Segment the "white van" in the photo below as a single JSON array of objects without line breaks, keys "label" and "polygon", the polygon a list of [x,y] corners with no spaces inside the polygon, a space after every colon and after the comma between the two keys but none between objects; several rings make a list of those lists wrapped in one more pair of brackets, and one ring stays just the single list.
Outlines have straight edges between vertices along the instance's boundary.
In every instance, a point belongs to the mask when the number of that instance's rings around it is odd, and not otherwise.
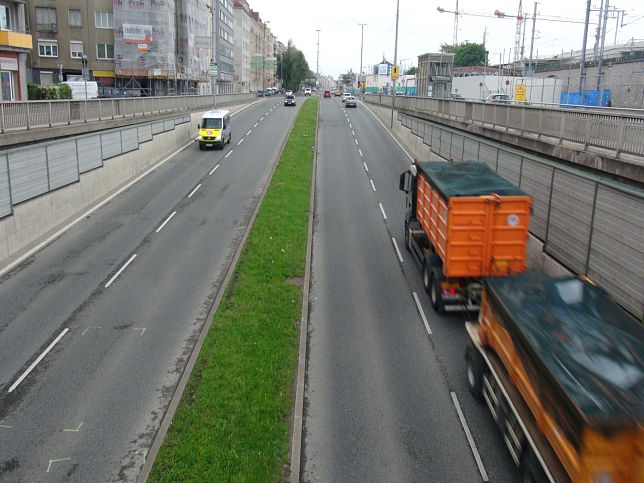
[{"label": "white van", "polygon": [[224,144],[231,142],[231,120],[229,110],[214,109],[204,113],[198,125],[199,131],[198,140],[200,151],[207,147],[216,147],[223,148]]},{"label": "white van", "polygon": [[94,99],[98,98],[98,89],[97,82],[93,81],[65,81],[64,83],[68,85],[70,88],[73,100]]}]

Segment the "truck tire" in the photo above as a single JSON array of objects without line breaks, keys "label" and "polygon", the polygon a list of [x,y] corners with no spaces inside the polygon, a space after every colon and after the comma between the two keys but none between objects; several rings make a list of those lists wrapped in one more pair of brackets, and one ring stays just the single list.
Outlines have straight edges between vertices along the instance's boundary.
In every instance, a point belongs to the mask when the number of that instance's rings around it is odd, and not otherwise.
[{"label": "truck tire", "polygon": [[465,356],[466,360],[466,371],[468,388],[474,397],[479,400],[483,400],[482,392],[483,386],[483,377],[485,373],[485,363],[479,351],[470,343],[467,347]]},{"label": "truck tire", "polygon": [[442,314],[445,312],[445,306],[443,301],[441,297],[441,293],[440,280],[437,276],[435,271],[431,271],[433,272],[429,276],[429,294],[431,302],[432,307],[437,313]]},{"label": "truck tire", "polygon": [[530,448],[527,449],[527,454],[525,454],[521,463],[521,481],[524,483],[545,483],[549,481],[536,457]]}]

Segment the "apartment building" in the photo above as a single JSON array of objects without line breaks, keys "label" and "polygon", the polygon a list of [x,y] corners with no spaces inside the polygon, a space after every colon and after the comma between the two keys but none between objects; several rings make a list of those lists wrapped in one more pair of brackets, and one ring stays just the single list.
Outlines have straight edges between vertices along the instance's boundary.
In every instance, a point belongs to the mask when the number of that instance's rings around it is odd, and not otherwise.
[{"label": "apartment building", "polygon": [[27,100],[27,57],[30,53],[32,48],[32,36],[27,33],[26,22],[27,17],[26,10],[26,1],[15,1],[1,0],[0,5],[0,92],[2,101]]}]

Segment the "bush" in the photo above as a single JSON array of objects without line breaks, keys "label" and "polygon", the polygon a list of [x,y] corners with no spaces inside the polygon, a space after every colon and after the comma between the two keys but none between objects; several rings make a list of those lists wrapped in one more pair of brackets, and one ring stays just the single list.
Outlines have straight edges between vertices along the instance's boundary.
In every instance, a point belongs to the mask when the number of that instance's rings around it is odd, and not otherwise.
[{"label": "bush", "polygon": [[28,83],[28,100],[45,100],[68,99],[72,98],[70,87],[66,84],[63,83],[49,86],[44,86],[34,83]]}]

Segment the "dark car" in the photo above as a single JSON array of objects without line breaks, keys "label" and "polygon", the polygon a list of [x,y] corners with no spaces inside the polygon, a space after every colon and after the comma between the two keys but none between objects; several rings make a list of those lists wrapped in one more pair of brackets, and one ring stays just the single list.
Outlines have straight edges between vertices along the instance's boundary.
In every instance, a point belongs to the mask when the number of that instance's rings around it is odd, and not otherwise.
[{"label": "dark car", "polygon": [[290,105],[295,106],[296,104],[296,99],[294,95],[287,95],[284,100],[284,106],[288,106]]},{"label": "dark car", "polygon": [[331,98],[331,94],[330,91],[326,90],[325,89],[323,97],[326,98]]}]

